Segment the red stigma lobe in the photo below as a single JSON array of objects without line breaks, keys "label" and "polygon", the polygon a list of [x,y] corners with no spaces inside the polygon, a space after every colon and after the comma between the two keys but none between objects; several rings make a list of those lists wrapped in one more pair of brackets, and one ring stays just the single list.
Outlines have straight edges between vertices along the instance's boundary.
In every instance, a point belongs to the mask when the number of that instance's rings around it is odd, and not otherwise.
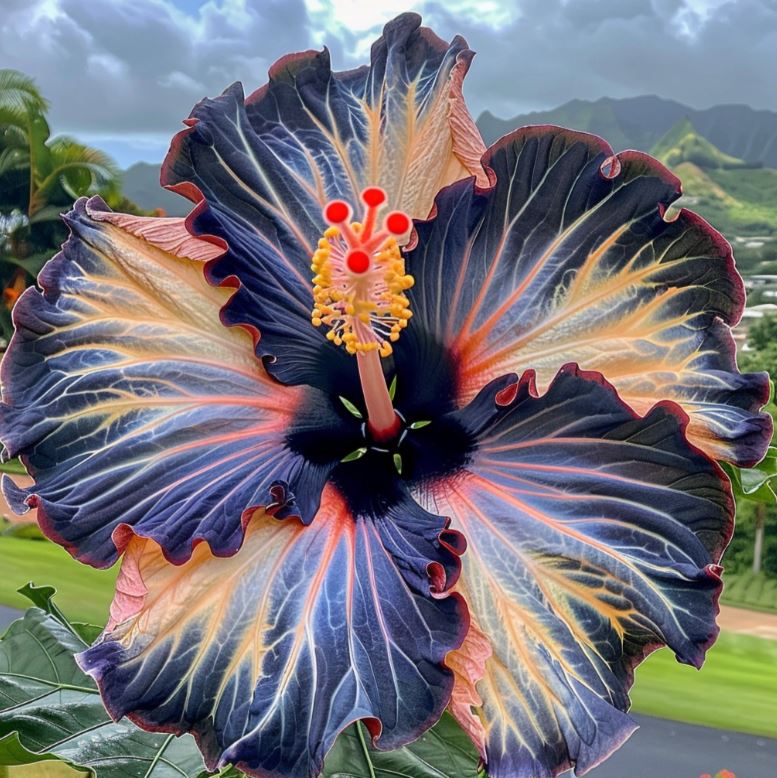
[{"label": "red stigma lobe", "polygon": [[338,224],[346,222],[349,218],[350,214],[350,208],[346,202],[339,200],[334,200],[327,204],[324,211],[324,216],[327,222],[331,224]]},{"label": "red stigma lobe", "polygon": [[384,191],[378,187],[369,187],[364,189],[361,195],[364,203],[369,207],[376,208],[383,204],[387,199]]},{"label": "red stigma lobe", "polygon": [[366,272],[370,266],[370,259],[368,254],[364,250],[358,249],[354,249],[349,251],[346,257],[346,263],[349,270],[354,273],[361,274]]},{"label": "red stigma lobe", "polygon": [[410,228],[410,220],[408,216],[402,212],[396,211],[388,215],[385,222],[385,227],[387,231],[394,235],[404,235]]}]

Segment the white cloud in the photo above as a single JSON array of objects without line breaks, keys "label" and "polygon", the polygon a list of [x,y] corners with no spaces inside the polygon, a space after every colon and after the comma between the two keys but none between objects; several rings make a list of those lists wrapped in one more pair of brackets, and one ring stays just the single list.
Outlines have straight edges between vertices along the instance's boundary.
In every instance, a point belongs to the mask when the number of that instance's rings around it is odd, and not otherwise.
[{"label": "white cloud", "polygon": [[56,131],[129,134],[177,131],[195,102],[205,96],[215,96],[235,80],[243,80],[248,92],[264,83],[268,66],[286,52],[310,46],[303,0],[210,0],[190,15],[180,10],[169,0],[118,0],[91,4],[76,0],[3,0],[4,16],[0,36],[3,66],[13,67],[33,75],[52,105],[52,124]]},{"label": "white cloud", "polygon": [[189,75],[180,71],[175,70],[159,78],[159,85],[166,88],[171,88],[188,92],[194,92],[205,93],[206,87],[200,82],[194,79]]},{"label": "white cloud", "polygon": [[[479,51],[468,80],[467,95],[476,113],[486,108],[505,117],[526,111],[553,107],[575,98],[590,99],[656,94],[700,108],[723,103],[744,103],[777,111],[777,96],[771,75],[777,71],[777,4],[772,0],[521,0],[521,18],[496,32],[488,26],[472,24],[464,33],[474,51]],[[462,27],[443,0],[432,0],[427,7],[427,19],[444,36]]]},{"label": "white cloud", "polygon": [[[348,64],[364,61],[369,55],[370,46],[385,23],[400,13],[412,11],[422,14],[427,25],[433,20],[436,3],[429,0],[403,1],[387,0],[304,0],[311,23],[313,39],[317,45],[328,45],[331,49],[333,38],[339,42],[337,49],[347,60]],[[520,0],[446,0],[446,13],[451,19],[456,19],[462,31],[473,24],[497,31],[521,17]]]},{"label": "white cloud", "polygon": [[107,52],[96,54],[91,54],[87,56],[87,72],[91,75],[99,79],[118,79],[125,78],[128,74],[127,63]]},{"label": "white cloud", "polygon": [[370,45],[385,21],[404,10],[416,10],[445,39],[462,32],[478,54],[465,87],[474,114],[486,108],[506,117],[528,110],[552,107],[573,98],[622,97],[653,93],[699,107],[735,101],[777,110],[772,74],[777,73],[777,5],[774,0],[363,0],[117,0],[89,3],[79,0],[2,0],[4,17],[0,33],[3,66],[16,67],[34,76],[51,103],[54,130],[121,140],[120,148],[137,149],[132,137],[170,138],[197,100],[220,93],[231,81],[242,80],[248,92],[264,83],[268,66],[281,55],[327,43],[337,68],[346,68],[367,60]]}]

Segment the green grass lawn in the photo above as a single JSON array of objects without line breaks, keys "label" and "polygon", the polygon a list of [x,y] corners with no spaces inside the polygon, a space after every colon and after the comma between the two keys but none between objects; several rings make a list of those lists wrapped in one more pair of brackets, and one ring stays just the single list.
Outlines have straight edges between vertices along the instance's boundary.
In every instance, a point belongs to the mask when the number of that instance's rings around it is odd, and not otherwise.
[{"label": "green grass lawn", "polygon": [[106,622],[118,566],[107,570],[96,570],[73,560],[65,550],[48,541],[0,536],[0,604],[26,609],[31,603],[16,590],[31,580],[34,584],[54,586],[58,591],[56,602],[69,619],[102,625]]},{"label": "green grass lawn", "polygon": [[668,649],[662,649],[651,656],[636,672],[636,681],[632,696],[635,712],[680,721],[777,738],[777,641],[732,633],[722,633],[708,655],[707,661],[701,671],[678,664]]}]

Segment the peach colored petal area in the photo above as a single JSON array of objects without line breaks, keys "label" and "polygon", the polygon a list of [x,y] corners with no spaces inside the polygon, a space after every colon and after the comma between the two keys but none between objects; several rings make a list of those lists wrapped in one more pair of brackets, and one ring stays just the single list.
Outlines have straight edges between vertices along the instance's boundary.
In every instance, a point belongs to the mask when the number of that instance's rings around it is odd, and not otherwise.
[{"label": "peach colored petal area", "polygon": [[[388,191],[390,203],[417,218],[426,217],[432,209],[434,198],[442,188],[458,180],[475,175],[477,186],[485,187],[489,185],[489,179],[480,160],[486,149],[479,131],[465,103],[462,91],[463,81],[474,55],[471,51],[465,49],[459,52],[448,77],[447,88],[437,90],[432,101],[421,111],[415,103],[416,89],[407,90],[407,106],[403,109],[407,123],[395,122],[393,126],[384,126],[375,115],[372,140],[369,145],[376,157],[371,163],[371,167],[379,171],[377,181]],[[441,48],[448,46],[438,38],[436,43]],[[365,112],[369,118],[373,113],[365,104]],[[400,132],[395,138],[391,130]],[[422,28],[422,33],[430,32]]]},{"label": "peach colored petal area", "polygon": [[133,535],[128,541],[126,547],[117,581],[113,600],[110,606],[110,618],[105,629],[106,633],[113,631],[118,625],[130,619],[141,611],[148,591],[141,574],[141,564],[147,549],[152,550],[154,546],[153,541]]},{"label": "peach colored petal area", "polygon": [[[487,187],[491,183],[481,161],[486,149],[480,133],[466,105],[463,94],[463,81],[468,71],[472,56],[461,56],[451,74],[448,121],[451,133],[453,153],[468,174],[476,177],[476,184],[480,187]],[[449,183],[466,176],[465,171],[453,171],[449,169],[448,177]]]},{"label": "peach colored petal area", "polygon": [[485,634],[472,622],[468,633],[460,648],[448,654],[446,664],[454,673],[455,681],[449,708],[452,714],[477,747],[484,760],[486,756],[486,734],[483,723],[473,708],[481,708],[483,701],[477,690],[477,684],[486,674],[486,662],[492,655],[491,645]]},{"label": "peach colored petal area", "polygon": [[203,261],[211,260],[223,253],[223,248],[209,241],[191,235],[185,226],[186,218],[145,217],[109,211],[101,211],[93,210],[90,215],[97,221],[108,222],[130,234],[143,239],[162,250],[179,257]]}]

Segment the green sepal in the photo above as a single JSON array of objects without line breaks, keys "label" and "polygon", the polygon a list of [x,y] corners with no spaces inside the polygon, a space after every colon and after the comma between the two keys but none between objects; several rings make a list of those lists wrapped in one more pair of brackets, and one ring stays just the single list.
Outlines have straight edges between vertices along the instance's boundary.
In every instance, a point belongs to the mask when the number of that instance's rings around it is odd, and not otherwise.
[{"label": "green sepal", "polygon": [[356,449],[348,454],[339,461],[343,462],[348,462],[358,460],[366,454],[368,449],[365,447],[361,447]]},{"label": "green sepal", "polygon": [[346,398],[342,396],[339,396],[339,399],[345,408],[353,415],[357,418],[363,419],[363,416],[359,409],[350,401]]},{"label": "green sepal", "polygon": [[26,470],[18,458],[14,458],[6,462],[0,463],[0,473],[5,473],[13,475],[25,475],[27,474]]}]

